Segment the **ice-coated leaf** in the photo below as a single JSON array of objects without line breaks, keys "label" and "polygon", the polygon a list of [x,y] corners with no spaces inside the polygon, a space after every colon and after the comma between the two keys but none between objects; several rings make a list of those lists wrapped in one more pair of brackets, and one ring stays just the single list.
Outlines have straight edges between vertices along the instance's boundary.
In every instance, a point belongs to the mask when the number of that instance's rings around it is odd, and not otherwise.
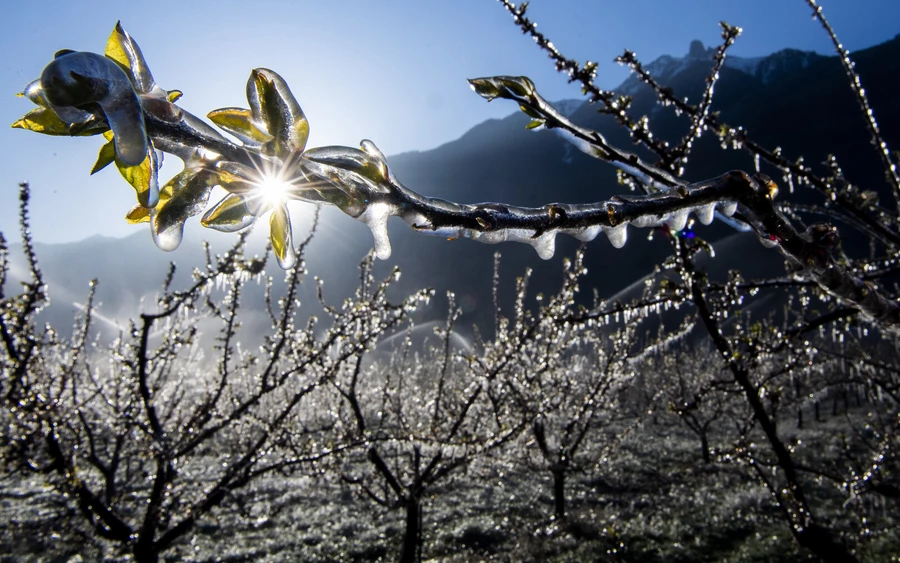
[{"label": "ice-coated leaf", "polygon": [[141,154],[146,158],[148,151],[147,135],[143,120],[143,115],[140,104],[134,105],[134,100],[127,98],[117,98],[101,104],[110,127],[114,134],[114,139],[117,156],[121,161],[127,165],[133,166],[143,161]]},{"label": "ice-coated leaf", "polygon": [[123,28],[118,21],[108,40],[104,52],[105,56],[117,63],[128,72],[136,90],[142,93],[149,93],[155,86],[155,82],[139,47],[130,35]]},{"label": "ice-coated leaf", "polygon": [[384,183],[388,178],[388,169],[384,160],[361,150],[339,146],[328,146],[324,147],[317,147],[306,151],[303,155],[304,160],[320,165],[319,167],[313,167],[314,171],[322,166],[335,168],[356,174],[371,181],[376,185]]},{"label": "ice-coated leaf", "polygon": [[97,160],[91,171],[91,175],[92,175],[107,167],[107,166],[115,161],[116,153],[113,139],[108,139],[107,143],[102,146],[99,152]]},{"label": "ice-coated leaf", "polygon": [[27,85],[23,92],[17,93],[17,97],[25,97],[37,105],[47,108],[49,108],[49,105],[43,93],[40,79],[36,79]]},{"label": "ice-coated leaf", "polygon": [[287,269],[294,265],[295,259],[292,244],[292,240],[291,225],[288,212],[284,204],[276,205],[270,216],[270,238],[274,253],[280,267]]},{"label": "ice-coated leaf", "polygon": [[367,139],[360,140],[360,149],[374,158],[379,160],[386,163],[386,158],[384,154],[371,140]]},{"label": "ice-coated leaf", "polygon": [[238,163],[230,161],[221,161],[215,165],[217,180],[220,186],[231,193],[244,194],[254,191],[259,187],[260,174],[254,168]]},{"label": "ice-coated leaf", "polygon": [[126,221],[130,224],[137,224],[149,222],[152,214],[159,209],[172,197],[174,190],[174,184],[170,181],[160,189],[158,202],[156,208],[149,208],[138,205],[134,206],[126,215]]},{"label": "ice-coated leaf", "polygon": [[169,102],[173,103],[180,99],[183,95],[182,91],[176,89],[172,90],[166,91],[166,98]]},{"label": "ice-coated leaf", "polygon": [[158,177],[158,163],[154,150],[148,151],[144,159],[140,164],[133,166],[129,165],[121,160],[118,154],[118,144],[117,149],[116,164],[122,176],[132,185],[136,192],[139,204],[145,207],[151,208],[156,206],[159,198]]},{"label": "ice-coated leaf", "polygon": [[261,207],[261,201],[257,198],[247,197],[237,194],[229,194],[211,209],[205,213],[201,220],[203,226],[225,232],[233,232],[238,231],[252,224],[256,218]]},{"label": "ice-coated leaf", "polygon": [[523,104],[519,104],[519,109],[524,113],[535,120],[539,120],[543,121],[544,116],[530,107]]},{"label": "ice-coated leaf", "polygon": [[110,129],[114,132],[117,155],[126,165],[133,166],[141,163],[147,154],[147,137],[140,100],[126,73],[110,59],[90,52],[71,52],[60,56],[45,67],[41,76],[41,84],[44,97],[61,120],[73,123],[86,121],[92,117],[91,113],[81,110],[87,104],[98,104],[105,117]]},{"label": "ice-coated leaf", "polygon": [[188,169],[174,176],[160,191],[171,194],[164,202],[160,196],[160,203],[152,214],[151,232],[158,247],[166,251],[174,250],[179,246],[183,236],[183,227],[186,220],[200,213],[206,205],[212,188],[217,182],[217,175],[213,172],[205,170],[192,170]]},{"label": "ice-coated leaf", "polygon": [[238,108],[222,108],[208,113],[207,116],[214,124],[237,137],[240,141],[247,145],[258,146],[266,142],[271,141],[274,137],[261,129],[257,125],[253,120],[253,116],[250,110]]},{"label": "ice-coated leaf", "polygon": [[29,112],[10,126],[13,128],[18,128],[49,135],[62,135],[69,136],[71,133],[71,124],[62,121],[53,110],[41,107]]},{"label": "ice-coated leaf", "polygon": [[265,153],[285,158],[292,152],[304,151],[309,133],[309,124],[299,105],[282,77],[273,71],[263,68],[258,68],[253,70],[247,84],[247,97],[250,104],[252,117],[255,122],[265,124],[267,132],[274,138],[263,145]]},{"label": "ice-coated leaf", "polygon": [[535,88],[533,82],[528,78],[524,76],[497,76],[493,77],[486,77],[473,79],[469,79],[469,83],[475,92],[489,101],[499,97],[513,99],[527,98],[532,96],[535,92]]},{"label": "ice-coated leaf", "polygon": [[[140,97],[141,106],[145,113],[149,114],[163,121],[171,123],[177,123],[182,119],[183,111],[177,106],[164,97],[146,95]],[[162,93],[161,89],[156,92]]]},{"label": "ice-coated leaf", "polygon": [[477,78],[475,79],[469,79],[468,81],[472,89],[479,95],[490,101],[499,96],[501,90],[488,78]]}]

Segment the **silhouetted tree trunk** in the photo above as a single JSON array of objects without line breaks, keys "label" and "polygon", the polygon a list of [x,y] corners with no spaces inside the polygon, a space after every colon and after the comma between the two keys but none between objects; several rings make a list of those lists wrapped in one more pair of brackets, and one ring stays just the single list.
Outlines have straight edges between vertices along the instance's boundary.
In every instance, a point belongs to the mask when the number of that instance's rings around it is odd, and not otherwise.
[{"label": "silhouetted tree trunk", "polygon": [[134,554],[134,559],[136,563],[158,563],[159,559],[159,555],[157,551],[139,543],[135,545],[133,552]]},{"label": "silhouetted tree trunk", "polygon": [[406,515],[406,523],[403,544],[403,548],[400,560],[401,563],[417,563],[420,559],[422,512],[421,502],[418,498],[411,496],[405,501]]},{"label": "silhouetted tree trunk", "polygon": [[553,470],[554,505],[555,515],[558,518],[564,518],[566,514],[565,482],[566,474],[565,468],[558,468]]},{"label": "silhouetted tree trunk", "polygon": [[[775,420],[768,412],[759,393],[759,388],[753,383],[748,365],[734,359],[732,345],[721,331],[720,326],[711,311],[702,287],[693,268],[693,263],[689,255],[684,262],[685,269],[692,275],[690,290],[700,318],[714,345],[725,359],[735,381],[741,388],[754,417],[767,440],[790,491],[790,495],[780,495],[768,484],[785,516],[792,535],[800,546],[810,551],[825,563],[854,563],[858,561],[843,545],[832,539],[837,533],[818,524],[806,499],[806,494],[790,451],[778,434]],[[834,407],[836,412],[838,396],[834,395]]]}]

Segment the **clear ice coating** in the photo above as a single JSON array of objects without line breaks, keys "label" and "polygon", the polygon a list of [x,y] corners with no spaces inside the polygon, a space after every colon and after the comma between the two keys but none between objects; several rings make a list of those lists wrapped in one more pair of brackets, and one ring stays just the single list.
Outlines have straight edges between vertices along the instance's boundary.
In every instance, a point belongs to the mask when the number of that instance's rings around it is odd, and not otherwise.
[{"label": "clear ice coating", "polygon": [[603,229],[613,247],[618,248],[622,248],[625,246],[627,239],[627,227],[628,223],[623,223],[613,227],[608,227]]},{"label": "clear ice coating", "polygon": [[142,107],[138,95],[126,73],[114,61],[93,52],[60,52],[42,72],[41,87],[46,99],[60,118],[72,120],[72,109],[81,114],[87,113],[79,108],[94,103],[100,107],[114,135],[116,154],[123,163],[129,166],[138,166],[148,157],[148,147]]},{"label": "clear ice coating", "polygon": [[696,209],[695,213],[697,218],[702,224],[707,225],[711,224],[714,218],[714,214],[716,209],[716,203],[711,203],[700,207]]},{"label": "clear ice coating", "polygon": [[[218,184],[229,194],[203,213],[201,225],[223,231],[238,231],[250,225],[275,204],[262,202],[257,171],[272,158],[286,169],[280,173],[292,187],[287,198],[331,204],[367,225],[373,234],[375,256],[385,260],[392,254],[387,227],[389,217],[398,216],[419,232],[452,238],[464,237],[486,243],[513,241],[531,245],[543,260],[554,256],[556,234],[562,232],[585,242],[595,239],[602,230],[616,249],[626,245],[628,225],[644,228],[664,226],[684,230],[691,212],[706,225],[716,217],[743,231],[750,226],[729,218],[737,209],[737,202],[711,202],[660,213],[659,200],[642,212],[640,204],[628,211],[629,221],[618,216],[619,203],[603,202],[582,205],[552,204],[537,208],[523,208],[494,203],[463,205],[417,194],[401,185],[389,170],[384,154],[370,140],[362,140],[359,149],[339,146],[306,149],[309,123],[283,79],[270,69],[254,69],[246,89],[250,109],[226,108],[208,114],[214,124],[245,142],[237,146],[206,123],[173,104],[182,93],[157,87],[137,44],[118,24],[107,44],[105,55],[61,50],[36,82],[30,83],[23,95],[53,115],[43,122],[20,120],[14,126],[52,134],[98,133],[112,130],[112,143],[98,162],[101,168],[114,159],[123,175],[136,189],[140,206],[128,214],[132,223],[149,222],[155,243],[164,250],[175,249],[182,239],[184,221],[207,208],[210,190]],[[687,188],[665,171],[646,165],[637,156],[609,145],[599,133],[579,128],[545,101],[526,77],[494,77],[470,81],[476,92],[489,99],[499,97],[515,100],[533,119],[553,121],[552,129],[588,155],[607,161],[659,194]],[[270,234],[282,267],[290,263],[290,222],[280,200],[277,212],[270,216]],[[161,149],[185,160],[185,169],[159,191],[157,181]],[[684,204],[668,199],[662,209]],[[147,135],[147,123],[153,124],[152,144]],[[583,219],[568,221],[583,212]]]},{"label": "clear ice coating", "polygon": [[357,219],[366,225],[372,233],[374,241],[374,253],[377,258],[383,260],[390,258],[392,251],[387,228],[387,221],[391,216],[396,214],[394,209],[389,204],[381,203],[372,203],[359,215]]},{"label": "clear ice coating", "polygon": [[666,221],[670,228],[676,231],[680,231],[684,229],[687,223],[689,213],[689,209],[681,209],[667,216]]},{"label": "clear ice coating", "polygon": [[555,231],[548,231],[536,237],[530,237],[530,243],[534,248],[541,259],[547,260],[553,257],[555,250]]}]

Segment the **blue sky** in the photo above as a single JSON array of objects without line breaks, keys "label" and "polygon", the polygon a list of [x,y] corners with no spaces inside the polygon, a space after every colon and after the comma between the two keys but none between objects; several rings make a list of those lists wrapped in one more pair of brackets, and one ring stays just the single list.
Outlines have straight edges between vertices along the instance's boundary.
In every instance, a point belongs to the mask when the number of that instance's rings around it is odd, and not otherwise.
[{"label": "blue sky", "polygon": [[[15,239],[18,181],[31,181],[33,234],[40,242],[67,242],[95,235],[125,236],[140,228],[127,225],[122,217],[134,203],[133,192],[112,168],[90,177],[88,173],[101,143],[98,138],[51,138],[7,127],[32,107],[29,102],[14,97],[61,48],[100,51],[117,20],[137,39],[160,86],[185,91],[180,105],[199,116],[219,107],[246,106],[244,87],[251,68],[270,67],[286,79],[311,122],[310,146],[337,144],[356,146],[361,138],[371,138],[386,154],[429,149],[454,139],[479,122],[511,113],[516,109],[499,101],[488,104],[469,90],[465,78],[501,74],[530,76],[549,100],[579,97],[579,88],[568,83],[530,39],[521,34],[500,4],[492,0],[270,0],[217,2],[156,0],[140,2],[43,1],[7,3],[0,29],[0,94],[7,101],[0,105],[0,151],[0,230]],[[683,55],[694,38],[712,46],[718,42],[720,19],[745,28],[731,54],[756,57],[789,47],[832,54],[832,47],[803,0],[532,0],[528,14],[568,57],[600,62],[598,81],[602,87],[614,87],[626,77],[626,71],[610,61],[628,47],[647,63],[663,54]],[[850,51],[883,42],[900,32],[900,3],[896,0],[820,0],[827,15]],[[180,169],[173,156],[162,169],[165,178]]]}]

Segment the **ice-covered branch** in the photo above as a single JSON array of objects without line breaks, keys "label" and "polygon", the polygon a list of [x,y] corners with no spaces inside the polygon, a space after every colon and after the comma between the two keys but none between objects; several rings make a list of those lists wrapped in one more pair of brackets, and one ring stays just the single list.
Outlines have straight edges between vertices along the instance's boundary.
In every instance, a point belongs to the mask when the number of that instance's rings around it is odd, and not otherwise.
[{"label": "ice-covered branch", "polygon": [[[647,194],[617,196],[590,204],[551,203],[534,209],[497,203],[460,204],[419,194],[401,184],[389,169],[384,155],[371,141],[363,140],[359,149],[337,146],[306,149],[309,123],[282,77],[269,69],[254,69],[246,86],[249,109],[225,108],[210,112],[209,120],[239,140],[235,143],[175,104],[181,92],[163,90],[154,81],[135,41],[117,24],[103,55],[62,50],[23,94],[39,106],[12,126],[54,135],[103,135],[106,140],[93,171],[113,163],[136,190],[139,204],[127,216],[132,223],[149,222],[155,242],[166,251],[179,245],[185,220],[202,212],[202,225],[222,231],[240,231],[268,212],[273,251],[280,265],[287,268],[295,262],[287,202],[292,200],[331,204],[370,227],[379,259],[391,256],[386,221],[396,215],[416,230],[452,239],[462,237],[489,243],[516,241],[532,245],[543,259],[552,256],[558,232],[589,241],[603,231],[616,248],[625,245],[628,225],[640,228],[664,226],[682,231],[691,212],[704,224],[739,213],[733,224],[755,231],[764,243],[778,248],[795,270],[795,275],[816,282],[826,291],[855,306],[872,319],[900,325],[899,307],[872,284],[856,277],[832,255],[840,242],[833,227],[819,224],[800,234],[772,204],[778,187],[765,176],[732,172],[710,180],[688,185],[667,172],[609,144],[600,133],[573,124],[542,97],[527,77],[494,77],[469,80],[474,90],[486,99],[509,98],[534,119],[528,128],[545,127],[555,131],[587,154],[612,164],[641,183]],[[160,188],[157,183],[159,151],[169,152],[184,160],[185,169]],[[212,187],[223,187],[229,195],[207,208]],[[709,119],[702,109],[696,119]]]}]

